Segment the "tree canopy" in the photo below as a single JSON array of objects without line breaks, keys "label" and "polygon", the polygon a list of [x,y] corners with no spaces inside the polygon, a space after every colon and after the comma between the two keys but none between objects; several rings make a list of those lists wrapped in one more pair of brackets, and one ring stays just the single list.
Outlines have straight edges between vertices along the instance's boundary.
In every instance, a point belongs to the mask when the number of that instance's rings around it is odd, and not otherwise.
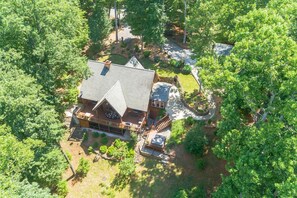
[{"label": "tree canopy", "polygon": [[242,16],[237,17],[234,31],[230,34],[235,42],[231,55],[223,59],[219,59],[214,56],[208,56],[201,58],[198,64],[202,69],[200,74],[206,87],[220,94],[223,99],[223,103],[221,109],[222,119],[219,123],[218,132],[220,139],[214,149],[217,156],[227,160],[230,175],[223,178],[223,182],[214,195],[216,197],[236,197],[240,195],[244,197],[252,195],[256,197],[280,195],[279,196],[288,197],[296,195],[297,183],[296,171],[297,127],[296,115],[297,111],[296,91],[297,69],[297,45],[291,36],[291,22],[286,17],[279,14],[279,10],[268,8],[254,9]]},{"label": "tree canopy", "polygon": [[161,0],[156,1],[156,0],[125,0],[126,10],[126,18],[127,22],[131,28],[131,32],[135,35],[140,36],[143,42],[157,44],[162,45],[165,41],[164,33],[165,29],[165,23],[167,19],[164,10],[164,5]]}]

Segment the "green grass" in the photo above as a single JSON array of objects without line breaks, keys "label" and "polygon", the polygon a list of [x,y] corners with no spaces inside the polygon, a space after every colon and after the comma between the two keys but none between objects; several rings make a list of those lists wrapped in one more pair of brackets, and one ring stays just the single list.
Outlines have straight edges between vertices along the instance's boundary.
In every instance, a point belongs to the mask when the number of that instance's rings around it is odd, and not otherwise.
[{"label": "green grass", "polygon": [[176,74],[178,77],[180,82],[182,87],[183,87],[184,92],[191,93],[196,89],[198,89],[199,86],[197,82],[191,74],[187,74],[187,75],[181,73],[177,73],[168,69],[164,69],[160,68],[161,69],[157,69],[157,73],[161,76],[166,77],[174,77]]},{"label": "green grass", "polygon": [[98,59],[98,60],[104,62],[102,61],[108,60],[112,61],[112,63],[123,65],[124,65],[128,62],[128,58],[125,57],[121,55],[117,54],[112,54],[104,56],[103,56]]}]

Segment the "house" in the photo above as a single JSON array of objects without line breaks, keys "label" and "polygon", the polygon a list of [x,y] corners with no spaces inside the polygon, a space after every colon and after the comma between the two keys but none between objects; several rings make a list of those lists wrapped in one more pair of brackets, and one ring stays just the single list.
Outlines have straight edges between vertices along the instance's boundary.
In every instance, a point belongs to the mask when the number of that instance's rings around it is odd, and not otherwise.
[{"label": "house", "polygon": [[112,63],[109,61],[104,62],[106,63],[89,60],[88,65],[92,73],[90,77],[82,82],[78,99],[80,103],[80,107],[74,114],[78,120],[80,126],[119,134],[123,135],[126,131],[141,132],[146,123],[150,109],[150,98],[152,94],[152,89],[157,80],[157,74],[152,70],[144,69],[136,58],[134,56],[125,66]]}]

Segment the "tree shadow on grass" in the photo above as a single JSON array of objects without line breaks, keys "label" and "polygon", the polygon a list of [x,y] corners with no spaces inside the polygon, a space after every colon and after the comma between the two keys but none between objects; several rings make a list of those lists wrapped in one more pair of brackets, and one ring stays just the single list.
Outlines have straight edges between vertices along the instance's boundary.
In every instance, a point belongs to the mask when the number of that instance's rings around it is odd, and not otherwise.
[{"label": "tree shadow on grass", "polygon": [[195,185],[194,177],[189,175],[185,177],[183,174],[183,169],[179,168],[174,165],[162,164],[156,160],[148,159],[142,164],[145,169],[139,174],[137,178],[132,178],[130,184],[130,191],[133,197],[174,197],[178,190],[184,188],[189,188]]}]

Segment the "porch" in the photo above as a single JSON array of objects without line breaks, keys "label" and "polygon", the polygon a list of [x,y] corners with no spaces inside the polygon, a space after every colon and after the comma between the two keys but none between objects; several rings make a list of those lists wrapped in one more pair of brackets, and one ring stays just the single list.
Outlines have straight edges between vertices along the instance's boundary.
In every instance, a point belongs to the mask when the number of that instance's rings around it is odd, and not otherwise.
[{"label": "porch", "polygon": [[136,111],[131,109],[127,109],[125,113],[122,117],[111,119],[106,116],[106,112],[101,108],[99,108],[94,111],[92,109],[94,108],[94,104],[90,103],[85,103],[87,104],[84,104],[74,113],[79,120],[81,127],[91,128],[108,132],[120,133],[123,134],[126,130],[131,131],[140,132],[141,128],[144,126],[145,122],[145,113],[143,112]]}]

